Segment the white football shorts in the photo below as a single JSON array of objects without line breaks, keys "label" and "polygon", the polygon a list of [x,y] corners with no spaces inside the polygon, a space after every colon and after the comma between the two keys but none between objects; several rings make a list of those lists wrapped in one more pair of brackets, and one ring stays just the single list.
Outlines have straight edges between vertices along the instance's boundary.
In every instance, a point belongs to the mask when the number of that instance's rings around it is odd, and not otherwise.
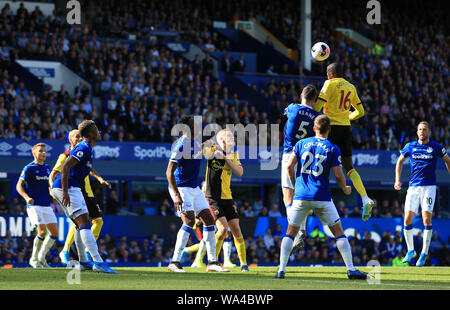
[{"label": "white football shorts", "polygon": [[326,225],[330,227],[336,225],[340,220],[340,218],[333,202],[331,201],[316,201],[298,200],[294,200],[292,206],[287,209],[287,217],[289,225],[296,227],[301,227],[312,210],[318,216],[321,221],[323,225]]},{"label": "white football shorts", "polygon": [[417,214],[418,213],[419,205],[421,206],[422,210],[427,212],[432,213],[433,211],[436,195],[436,185],[431,185],[429,186],[413,186],[408,188],[405,203],[405,212],[409,211],[413,212]]},{"label": "white football shorts", "polygon": [[53,188],[52,191],[53,195],[60,204],[63,210],[67,217],[71,218],[73,220],[79,217],[79,216],[88,212],[87,206],[80,188],[76,187],[70,187],[68,190],[70,201],[70,205],[65,207],[62,203],[62,189],[58,188]]},{"label": "white football shorts", "polygon": [[[293,153],[293,151],[287,153],[283,153],[282,157],[281,168],[281,184],[282,188],[287,188],[294,189],[294,187],[291,183],[288,176],[287,169],[288,168],[286,168],[290,158]],[[297,163],[295,166],[295,171],[297,168]]]},{"label": "white football shorts", "polygon": [[52,208],[49,206],[45,206],[29,205],[26,210],[31,223],[35,226],[38,225],[42,225],[46,224],[57,223],[57,219]]},{"label": "white football shorts", "polygon": [[[178,187],[181,197],[183,201],[183,211],[194,211],[196,217],[203,209],[209,209],[209,205],[204,194],[199,187],[194,188],[190,187]],[[169,187],[169,192],[173,201],[175,197],[175,192]],[[180,217],[181,213],[177,212]]]}]

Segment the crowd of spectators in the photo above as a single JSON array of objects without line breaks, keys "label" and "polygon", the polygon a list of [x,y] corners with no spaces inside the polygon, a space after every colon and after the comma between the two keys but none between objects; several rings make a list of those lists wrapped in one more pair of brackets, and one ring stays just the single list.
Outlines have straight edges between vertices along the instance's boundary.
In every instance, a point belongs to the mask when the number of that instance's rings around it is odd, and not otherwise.
[{"label": "crowd of spectators", "polygon": [[[7,5],[1,11],[0,43],[0,61],[7,63],[19,58],[60,61],[93,84],[92,94],[101,101],[92,102],[86,87],[80,86],[72,96],[64,90],[56,91],[48,89],[38,96],[29,90],[2,65],[0,94],[0,135],[4,138],[39,138],[64,139],[63,132],[75,126],[84,118],[91,118],[97,121],[106,141],[138,141],[171,142],[170,129],[183,114],[202,114],[206,123],[218,123],[222,125],[239,121],[245,124],[277,122],[282,126],[281,113],[290,102],[298,101],[303,82],[297,78],[288,82],[271,80],[264,89],[252,88],[264,96],[273,106],[269,115],[231,91],[212,75],[211,58],[208,54],[204,60],[197,58],[190,62],[174,52],[149,40],[151,30],[180,31],[180,40],[199,44],[209,50],[215,50],[211,46],[227,45],[217,49],[227,51],[231,48],[211,27],[212,20],[230,21],[255,17],[270,29],[289,46],[299,45],[299,4],[293,0],[280,4],[276,1],[225,1],[217,0],[214,6],[206,1],[182,2],[153,1],[125,3],[121,1],[106,1],[100,6],[90,1],[86,2],[87,12],[93,16],[91,30],[87,26],[67,25],[59,12],[46,19],[38,9],[28,13],[23,7],[14,15]],[[360,149],[381,149],[396,150],[415,137],[415,126],[422,120],[427,120],[433,127],[433,139],[448,146],[449,133],[448,102],[449,74],[446,53],[448,45],[443,39],[446,30],[439,22],[424,26],[430,14],[436,14],[433,19],[444,20],[438,4],[427,10],[425,18],[406,27],[393,15],[395,11],[392,4],[383,6],[384,21],[389,22],[389,30],[384,24],[370,27],[362,21],[348,17],[343,12],[355,6],[349,0],[338,4],[328,3],[319,9],[313,6],[313,37],[331,43],[334,59],[344,64],[345,76],[356,85],[366,111],[366,117],[353,123],[354,147]],[[356,49],[333,31],[338,26],[349,26],[384,45],[385,56],[373,56]],[[420,12],[415,4],[404,12],[411,20]],[[136,34],[138,40],[133,43],[116,40],[126,38],[128,33]],[[222,70],[239,67],[239,62],[221,64]],[[322,81],[316,81],[316,85],[319,89]]]},{"label": "crowd of spectators", "polygon": [[[172,256],[177,234],[176,224],[172,224],[166,234],[161,236],[154,234],[146,238],[129,238],[125,236],[116,237],[108,234],[100,237],[98,241],[99,253],[107,263],[147,263],[168,264]],[[383,233],[380,240],[373,238],[370,232],[363,232],[362,237],[355,231],[354,235],[348,237],[352,250],[354,264],[366,265],[370,260],[378,260],[382,266],[402,266],[401,260],[406,253],[405,243],[400,230],[393,233],[387,231]],[[334,238],[330,238],[316,227],[306,236],[305,248],[292,255],[289,260],[289,264],[344,264],[337,248]],[[264,236],[246,236],[246,242],[247,260],[249,264],[278,264],[282,237],[281,224],[267,230]],[[0,265],[7,264],[26,264],[30,259],[35,231],[30,237],[25,231],[22,237],[12,237],[10,231],[5,238],[0,238]],[[437,231],[434,230],[430,245],[430,258],[426,264],[437,266],[448,266],[450,262],[449,240],[441,240]],[[57,241],[47,255],[47,262],[56,265],[60,263],[58,253],[62,250],[63,244]],[[415,249],[420,252],[423,240],[423,235],[419,232],[414,238]],[[183,256],[182,263],[192,263],[196,253],[191,253]],[[239,261],[235,249],[230,257],[235,264]],[[71,250],[71,259],[78,259],[74,245]],[[190,239],[188,246],[195,240]]]}]

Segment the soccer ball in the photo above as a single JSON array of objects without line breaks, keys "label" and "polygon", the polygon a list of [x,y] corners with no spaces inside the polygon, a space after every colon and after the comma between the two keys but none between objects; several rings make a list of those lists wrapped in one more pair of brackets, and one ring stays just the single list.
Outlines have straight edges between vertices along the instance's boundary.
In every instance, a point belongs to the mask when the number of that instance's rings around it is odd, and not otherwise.
[{"label": "soccer ball", "polygon": [[331,52],[329,47],[326,43],[322,42],[316,42],[311,49],[311,53],[313,58],[317,61],[323,61],[327,59],[330,55],[330,51]]}]

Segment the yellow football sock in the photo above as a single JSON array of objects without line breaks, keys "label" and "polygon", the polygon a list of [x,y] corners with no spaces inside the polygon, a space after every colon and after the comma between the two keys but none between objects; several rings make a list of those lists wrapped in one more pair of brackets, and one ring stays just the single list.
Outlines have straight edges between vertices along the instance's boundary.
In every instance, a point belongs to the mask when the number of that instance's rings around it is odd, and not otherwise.
[{"label": "yellow football sock", "polygon": [[99,236],[101,229],[103,225],[103,221],[101,217],[96,218],[92,219],[92,225],[91,230],[95,238],[95,240],[97,240]]},{"label": "yellow football sock", "polygon": [[356,190],[357,190],[361,197],[363,197],[367,196],[366,190],[358,173],[354,168],[347,173],[348,176],[351,180]]},{"label": "yellow football sock", "polygon": [[66,237],[65,245],[64,246],[63,251],[70,251],[71,245],[73,244],[74,240],[74,234],[76,227],[75,225],[71,225],[73,226],[70,228]]},{"label": "yellow football sock", "polygon": [[198,244],[195,244],[189,247],[185,248],[185,252],[188,253],[197,252],[199,248],[200,244],[201,243],[196,243]]},{"label": "yellow football sock", "polygon": [[246,256],[246,249],[245,242],[243,236],[236,238],[235,236],[234,238],[236,249],[237,250],[241,266],[246,265],[247,265]]},{"label": "yellow football sock", "polygon": [[225,237],[225,235],[221,236],[218,234],[215,235],[216,239],[216,256],[217,260],[221,251],[222,247]]}]

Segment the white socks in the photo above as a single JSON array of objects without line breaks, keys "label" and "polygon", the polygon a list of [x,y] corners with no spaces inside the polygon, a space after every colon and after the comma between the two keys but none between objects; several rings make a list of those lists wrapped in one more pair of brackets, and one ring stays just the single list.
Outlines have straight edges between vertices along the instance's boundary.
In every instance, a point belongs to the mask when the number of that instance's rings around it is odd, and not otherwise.
[{"label": "white socks", "polygon": [[49,234],[48,233],[45,239],[41,244],[40,250],[38,254],[38,261],[45,261],[46,256],[48,252],[55,242],[55,241],[57,237],[54,237]]},{"label": "white socks", "polygon": [[421,254],[423,254],[427,255],[428,253],[429,248],[432,235],[432,225],[428,225],[430,226],[425,226],[425,227],[423,235],[423,245]]},{"label": "white socks", "polygon": [[231,239],[227,238],[226,238],[223,243],[223,244],[224,262],[231,261],[232,244]]},{"label": "white socks", "polygon": [[178,233],[173,256],[172,261],[176,262],[180,262],[182,254],[183,251],[186,245],[190,235],[193,230],[191,227],[183,224]]},{"label": "white socks", "polygon": [[215,231],[215,227],[216,226],[213,225],[209,226],[204,226],[203,231],[203,239],[205,240],[206,244],[208,263],[217,261],[216,256],[216,246]]},{"label": "white socks", "polygon": [[[103,262],[103,260],[100,255],[98,251],[98,248],[97,243],[91,229],[90,225],[84,225],[79,228],[79,231],[82,241],[90,254],[94,262]],[[77,249],[80,256],[80,252],[85,252],[81,250],[83,249]]]},{"label": "white socks", "polygon": [[283,237],[281,245],[280,254],[280,261],[279,270],[277,271],[281,272],[281,271],[285,272],[287,263],[289,259],[289,254],[292,249],[294,241],[294,237],[286,234],[285,237]]},{"label": "white socks", "polygon": [[355,270],[354,266],[353,265],[351,247],[346,236],[342,234],[342,236],[336,238],[336,244],[339,251],[342,257],[347,268],[347,270],[351,271]]},{"label": "white socks", "polygon": [[31,260],[36,262],[38,261],[38,257],[39,253],[44,241],[44,238],[39,237],[39,235],[36,235],[33,242],[33,249],[32,253]]},{"label": "white socks", "polygon": [[414,250],[413,234],[412,225],[408,225],[404,227],[404,235],[407,246],[407,250],[410,251]]},{"label": "white socks", "polygon": [[79,261],[82,262],[87,262],[88,260],[86,256],[85,250],[85,246],[81,237],[80,231],[77,229],[75,229],[74,234],[74,239],[77,250],[78,255],[79,257]]}]

